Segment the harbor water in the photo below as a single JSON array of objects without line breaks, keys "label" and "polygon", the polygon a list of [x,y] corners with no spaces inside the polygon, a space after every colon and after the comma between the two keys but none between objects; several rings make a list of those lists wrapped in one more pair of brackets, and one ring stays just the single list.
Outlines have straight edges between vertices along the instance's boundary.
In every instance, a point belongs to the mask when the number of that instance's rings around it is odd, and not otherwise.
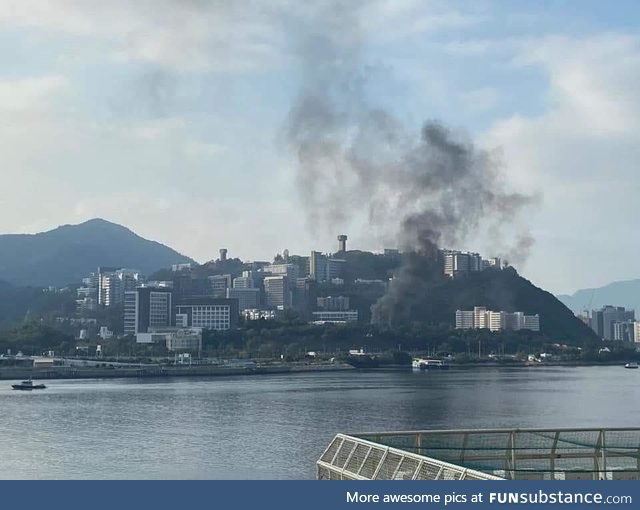
[{"label": "harbor water", "polygon": [[610,366],[590,367],[477,368],[415,373],[410,370],[380,370],[202,378],[81,380],[46,380],[47,390],[24,392],[11,390],[11,381],[0,381],[0,454],[0,479],[309,479],[315,477],[315,462],[335,433],[414,429],[524,427],[602,427],[639,426],[640,409],[636,404],[640,391],[640,371]]}]

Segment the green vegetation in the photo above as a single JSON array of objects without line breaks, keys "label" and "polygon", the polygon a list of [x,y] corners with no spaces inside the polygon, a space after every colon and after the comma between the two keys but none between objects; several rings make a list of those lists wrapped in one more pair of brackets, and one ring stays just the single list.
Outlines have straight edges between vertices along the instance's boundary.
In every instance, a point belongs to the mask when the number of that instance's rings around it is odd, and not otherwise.
[{"label": "green vegetation", "polygon": [[[423,355],[450,356],[460,363],[477,361],[479,353],[483,360],[505,361],[526,360],[528,355],[552,354],[556,360],[587,362],[607,362],[640,360],[634,345],[620,342],[586,342],[579,346],[558,343],[543,334],[526,331],[493,333],[487,330],[460,331],[447,325],[433,326],[417,323],[395,328],[390,328],[358,323],[343,325],[320,325],[306,324],[293,315],[284,321],[249,321],[239,329],[222,332],[203,331],[203,349],[200,355],[211,358],[245,358],[301,360],[311,351],[324,358],[334,357],[345,360],[350,349],[362,349],[377,356],[377,364],[409,364],[409,353]],[[104,358],[126,357],[140,358],[173,357],[163,345],[140,345],[131,336],[86,344],[84,349],[77,350],[75,337],[50,326],[37,322],[29,322],[0,333],[0,352],[6,353],[9,348],[13,354],[21,351],[26,355],[37,355],[53,349],[59,356],[94,355],[96,343],[101,343]],[[611,352],[600,352],[606,346]]]},{"label": "green vegetation", "polygon": [[75,293],[71,290],[63,292],[51,292],[40,288],[28,287],[15,287],[5,282],[0,282],[0,329],[5,329],[25,321],[42,319],[46,322],[52,322],[56,316],[74,315],[76,306],[75,299]]},{"label": "green vegetation", "polygon": [[75,341],[73,335],[68,335],[52,327],[36,322],[29,322],[22,325],[0,333],[0,352],[5,353],[9,351],[14,354],[20,351],[25,355],[38,355],[50,350],[69,353],[75,351]]},{"label": "green vegetation", "polygon": [[130,267],[138,269],[147,275],[163,267],[170,267],[173,263],[192,262],[189,258],[159,243],[143,239],[125,227],[99,219],[94,219],[78,225],[65,225],[50,231],[32,235],[0,235],[0,279],[10,282],[14,285],[51,286],[61,287],[79,281],[100,266]]}]

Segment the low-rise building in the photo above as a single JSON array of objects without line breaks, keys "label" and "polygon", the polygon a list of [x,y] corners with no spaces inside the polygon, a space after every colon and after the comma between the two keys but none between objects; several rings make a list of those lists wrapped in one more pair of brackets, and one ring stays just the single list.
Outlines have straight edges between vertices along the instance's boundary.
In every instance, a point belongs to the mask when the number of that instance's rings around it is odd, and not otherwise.
[{"label": "low-rise building", "polygon": [[313,320],[314,323],[325,323],[330,322],[334,323],[357,322],[358,320],[358,310],[332,311],[320,311],[312,312]]},{"label": "low-rise building", "polygon": [[236,327],[239,315],[238,303],[238,299],[230,298],[195,297],[180,300],[176,305],[175,325],[183,327],[222,330],[228,330]]},{"label": "low-rise building", "polygon": [[268,320],[272,320],[277,318],[277,312],[274,310],[252,309],[247,309],[243,311],[244,320],[258,320],[263,319]]},{"label": "low-rise building", "polygon": [[146,333],[137,333],[135,342],[143,344],[164,344],[168,350],[173,352],[182,351],[200,351],[202,348],[202,330],[198,328],[158,328]]}]

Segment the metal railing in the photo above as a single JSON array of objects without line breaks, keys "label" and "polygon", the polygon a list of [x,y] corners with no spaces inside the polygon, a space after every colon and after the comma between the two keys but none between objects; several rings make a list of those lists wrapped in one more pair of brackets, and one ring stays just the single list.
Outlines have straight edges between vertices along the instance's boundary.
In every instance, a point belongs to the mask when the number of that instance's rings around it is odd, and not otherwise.
[{"label": "metal railing", "polygon": [[470,480],[501,479],[495,476],[416,454],[344,434],[338,434],[323,453],[317,463],[317,478],[335,480],[339,479],[360,480],[374,479],[385,480],[415,480],[419,479],[436,480]]},{"label": "metal railing", "polygon": [[484,429],[377,432],[349,435],[337,434],[317,463],[318,478],[325,479],[564,479],[640,479],[640,428],[538,428],[534,429]]}]

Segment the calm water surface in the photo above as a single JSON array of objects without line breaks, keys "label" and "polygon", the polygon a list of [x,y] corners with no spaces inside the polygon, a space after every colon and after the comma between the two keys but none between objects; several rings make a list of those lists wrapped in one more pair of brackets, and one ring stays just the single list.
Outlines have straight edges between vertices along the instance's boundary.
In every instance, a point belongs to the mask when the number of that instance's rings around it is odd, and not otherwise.
[{"label": "calm water surface", "polygon": [[640,426],[640,370],[625,370],[621,367],[455,369],[447,372],[415,373],[408,371],[360,371],[199,379],[145,380],[101,380],[47,381],[48,390],[23,393],[11,390],[11,381],[0,381],[0,478],[219,479],[302,479],[315,477],[315,462],[335,433],[436,428],[579,426]]}]

